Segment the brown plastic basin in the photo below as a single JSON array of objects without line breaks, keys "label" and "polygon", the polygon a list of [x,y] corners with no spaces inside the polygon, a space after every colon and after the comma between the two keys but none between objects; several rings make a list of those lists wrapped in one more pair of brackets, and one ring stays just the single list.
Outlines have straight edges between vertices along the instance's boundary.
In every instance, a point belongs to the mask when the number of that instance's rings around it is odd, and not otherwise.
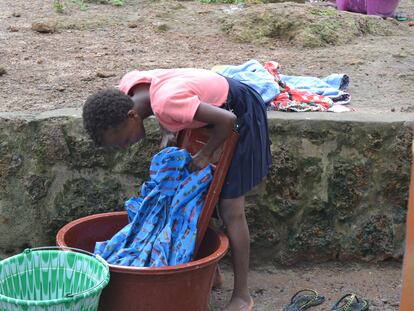
[{"label": "brown plastic basin", "polygon": [[[228,239],[224,234],[209,228],[200,247],[198,259],[187,264],[157,268],[139,268],[110,265],[110,283],[104,290],[101,297],[99,311],[203,311],[207,310],[214,274],[219,260],[224,256],[228,249]],[[112,212],[85,217],[71,222],[58,231],[56,240],[58,246],[66,246],[78,248],[93,252],[95,242],[109,239],[128,223],[127,212]]]}]

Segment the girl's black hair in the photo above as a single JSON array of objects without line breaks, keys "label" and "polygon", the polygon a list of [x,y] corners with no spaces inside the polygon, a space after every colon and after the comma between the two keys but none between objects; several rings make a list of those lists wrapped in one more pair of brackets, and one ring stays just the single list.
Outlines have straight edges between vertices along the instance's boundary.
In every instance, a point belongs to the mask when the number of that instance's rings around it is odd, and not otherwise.
[{"label": "girl's black hair", "polygon": [[125,121],[128,117],[128,111],[132,109],[134,104],[130,97],[117,89],[112,88],[102,90],[88,97],[83,107],[83,112],[82,114],[84,127],[91,138],[97,145],[102,145],[103,135],[106,130],[117,127]]}]

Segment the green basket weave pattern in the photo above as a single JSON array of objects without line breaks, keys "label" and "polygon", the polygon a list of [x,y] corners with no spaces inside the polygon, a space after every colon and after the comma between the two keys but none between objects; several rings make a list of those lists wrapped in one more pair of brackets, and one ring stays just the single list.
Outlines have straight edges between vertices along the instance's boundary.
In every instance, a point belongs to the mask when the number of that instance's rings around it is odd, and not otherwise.
[{"label": "green basket weave pattern", "polygon": [[107,264],[102,260],[86,254],[71,251],[53,250],[27,250],[20,254],[9,258],[0,262],[0,311],[15,311],[19,310],[36,311],[95,311],[98,307],[100,295],[103,289],[109,283],[109,269]]}]

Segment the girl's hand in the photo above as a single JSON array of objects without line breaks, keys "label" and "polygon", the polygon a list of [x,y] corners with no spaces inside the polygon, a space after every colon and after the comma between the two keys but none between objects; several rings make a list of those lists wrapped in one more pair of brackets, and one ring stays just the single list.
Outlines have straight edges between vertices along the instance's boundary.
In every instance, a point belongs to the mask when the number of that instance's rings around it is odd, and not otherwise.
[{"label": "girl's hand", "polygon": [[177,144],[177,136],[175,133],[169,132],[164,132],[162,138],[160,146],[161,149],[163,149],[167,147],[176,146]]},{"label": "girl's hand", "polygon": [[209,165],[209,156],[206,155],[201,151],[194,155],[188,166],[189,171],[192,172],[203,169],[204,168],[208,165]]}]

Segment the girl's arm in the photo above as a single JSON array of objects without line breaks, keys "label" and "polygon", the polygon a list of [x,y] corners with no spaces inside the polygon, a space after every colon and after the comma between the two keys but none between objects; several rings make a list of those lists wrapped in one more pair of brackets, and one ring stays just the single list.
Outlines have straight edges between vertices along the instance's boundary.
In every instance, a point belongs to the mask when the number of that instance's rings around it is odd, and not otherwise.
[{"label": "girl's arm", "polygon": [[226,110],[209,104],[201,103],[198,108],[194,117],[194,120],[209,124],[214,125],[210,139],[207,143],[193,158],[189,165],[189,170],[192,171],[202,169],[208,165],[211,157],[217,148],[221,146],[230,135],[235,126],[237,117],[232,113]]}]

